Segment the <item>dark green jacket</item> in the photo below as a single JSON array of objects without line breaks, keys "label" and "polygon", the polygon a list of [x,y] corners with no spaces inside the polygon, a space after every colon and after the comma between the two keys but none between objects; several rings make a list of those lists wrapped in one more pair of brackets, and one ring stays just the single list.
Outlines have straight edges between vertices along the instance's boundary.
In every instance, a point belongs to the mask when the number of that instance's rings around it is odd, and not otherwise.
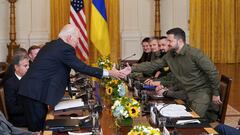
[{"label": "dark green jacket", "polygon": [[154,61],[150,62],[145,62],[132,67],[132,71],[142,72],[146,72],[146,73],[155,71],[155,70],[168,65],[169,66],[171,71],[182,85],[188,94],[188,92],[191,92],[204,90],[211,91],[212,95],[219,96],[220,82],[218,79],[218,72],[215,67],[211,60],[198,49],[191,47],[188,45],[184,45],[182,49],[180,50],[179,54],[175,54],[172,50],[170,51],[165,55],[164,55],[162,59],[158,59]]}]

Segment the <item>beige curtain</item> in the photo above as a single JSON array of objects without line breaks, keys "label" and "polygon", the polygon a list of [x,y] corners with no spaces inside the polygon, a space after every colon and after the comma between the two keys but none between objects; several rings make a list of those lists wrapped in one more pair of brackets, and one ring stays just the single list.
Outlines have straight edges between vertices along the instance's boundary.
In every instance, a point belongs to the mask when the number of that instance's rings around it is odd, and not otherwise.
[{"label": "beige curtain", "polygon": [[237,16],[237,12],[239,12],[239,4],[238,0],[190,0],[190,22],[189,26],[190,30],[190,44],[195,47],[199,48],[204,51],[204,53],[208,55],[215,63],[236,63],[240,61],[239,57],[240,53],[237,53],[239,50],[238,44],[239,40],[239,23],[239,19]]},{"label": "beige curtain", "polygon": [[50,0],[50,7],[51,15],[50,13],[51,19],[50,17],[51,23],[51,28],[50,39],[54,39],[57,38],[58,34],[61,29],[65,24],[69,23],[70,4],[69,0]]},{"label": "beige curtain", "polygon": [[[119,0],[105,0],[106,5],[109,33],[110,37],[111,49],[111,53],[110,58],[111,56],[111,61],[116,62],[117,62],[120,57],[120,38],[119,9]],[[69,23],[70,2],[70,0],[51,0],[50,6],[51,10],[51,39],[55,39],[57,36],[60,30],[65,24]],[[94,64],[97,60],[99,56],[99,53],[91,42],[89,42],[90,46],[89,50],[90,52],[89,60],[90,64]],[[87,30],[89,31],[90,22],[91,4],[91,0],[84,0],[85,8],[85,12],[87,23]],[[90,36],[91,35],[87,36],[90,37]]]}]

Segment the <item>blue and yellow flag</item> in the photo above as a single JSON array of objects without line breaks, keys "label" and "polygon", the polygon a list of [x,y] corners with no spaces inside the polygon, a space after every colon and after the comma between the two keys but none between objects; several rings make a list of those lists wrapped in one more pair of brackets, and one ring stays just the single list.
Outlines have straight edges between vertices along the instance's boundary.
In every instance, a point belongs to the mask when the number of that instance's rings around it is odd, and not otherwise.
[{"label": "blue and yellow flag", "polygon": [[92,42],[100,53],[101,55],[106,56],[110,54],[110,45],[108,28],[107,23],[107,18],[105,4],[104,0],[92,0],[91,11],[91,19],[90,34],[90,38]]}]

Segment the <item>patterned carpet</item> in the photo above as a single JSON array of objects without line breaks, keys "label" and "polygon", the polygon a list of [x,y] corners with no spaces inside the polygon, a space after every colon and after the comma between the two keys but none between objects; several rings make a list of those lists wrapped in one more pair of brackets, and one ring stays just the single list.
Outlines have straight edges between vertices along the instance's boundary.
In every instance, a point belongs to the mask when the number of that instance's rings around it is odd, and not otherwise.
[{"label": "patterned carpet", "polygon": [[240,117],[240,112],[232,107],[233,106],[228,105],[226,116],[225,120],[225,124],[227,124],[227,125],[235,127],[237,124]]}]

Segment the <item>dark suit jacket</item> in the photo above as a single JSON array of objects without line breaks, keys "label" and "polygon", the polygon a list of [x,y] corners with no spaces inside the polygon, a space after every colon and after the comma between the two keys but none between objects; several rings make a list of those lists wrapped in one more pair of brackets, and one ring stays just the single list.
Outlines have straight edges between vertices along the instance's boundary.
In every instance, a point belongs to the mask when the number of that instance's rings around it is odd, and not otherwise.
[{"label": "dark suit jacket", "polygon": [[81,61],[76,57],[75,50],[73,47],[67,44],[61,39],[57,39],[46,44],[39,52],[37,56],[34,60],[24,77],[21,79],[21,83],[19,91],[20,95],[31,98],[46,104],[54,106],[58,103],[63,96],[68,82],[70,70],[72,67],[76,71],[92,76],[99,78],[101,78],[103,73],[102,69],[91,67],[87,65]]},{"label": "dark suit jacket", "polygon": [[9,79],[5,81],[4,86],[4,90],[6,106],[9,117],[9,121],[15,126],[19,126],[22,127],[27,125],[26,122],[26,120],[24,116],[24,112],[23,108],[20,103],[19,96],[18,98],[18,93],[20,81],[16,76],[14,73]]}]

